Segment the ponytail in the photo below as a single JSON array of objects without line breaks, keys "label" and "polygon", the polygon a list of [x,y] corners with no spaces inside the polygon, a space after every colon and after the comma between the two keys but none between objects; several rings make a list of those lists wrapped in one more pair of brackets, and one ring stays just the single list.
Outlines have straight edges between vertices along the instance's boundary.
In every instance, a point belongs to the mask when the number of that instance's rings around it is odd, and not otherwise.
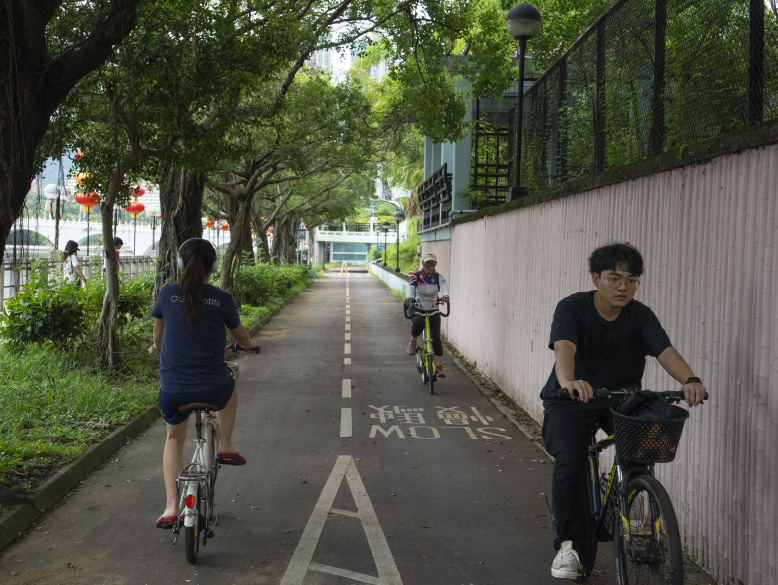
[{"label": "ponytail", "polygon": [[216,253],[213,245],[205,240],[193,238],[181,245],[178,255],[179,277],[178,282],[180,289],[180,293],[184,301],[183,319],[190,324],[196,323],[204,310],[205,282],[210,273],[215,270],[216,262]]}]

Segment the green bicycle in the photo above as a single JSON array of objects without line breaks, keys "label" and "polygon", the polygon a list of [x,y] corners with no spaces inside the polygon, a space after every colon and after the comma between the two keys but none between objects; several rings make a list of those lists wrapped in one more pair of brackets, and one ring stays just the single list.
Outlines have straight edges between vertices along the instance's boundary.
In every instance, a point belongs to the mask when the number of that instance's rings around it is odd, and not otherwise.
[{"label": "green bicycle", "polygon": [[409,314],[409,306],[404,304],[404,314],[407,319],[413,319],[415,314],[423,314],[425,317],[425,327],[421,334],[421,341],[417,344],[416,355],[416,363],[418,372],[421,375],[422,383],[426,385],[429,381],[430,389],[430,393],[434,395],[434,384],[437,380],[432,339],[430,327],[430,317],[436,314],[446,317],[450,314],[450,301],[446,301],[447,309],[447,313],[442,313],[438,307],[442,302],[439,298],[435,304],[436,308],[429,310],[421,309],[417,302],[413,304],[414,312]]}]

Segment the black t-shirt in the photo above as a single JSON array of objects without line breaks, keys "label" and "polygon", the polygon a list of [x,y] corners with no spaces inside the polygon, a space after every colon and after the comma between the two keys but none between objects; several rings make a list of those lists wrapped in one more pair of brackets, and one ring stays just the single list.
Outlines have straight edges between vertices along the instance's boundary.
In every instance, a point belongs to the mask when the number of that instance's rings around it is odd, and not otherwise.
[{"label": "black t-shirt", "polygon": [[[651,309],[636,300],[629,301],[615,320],[607,321],[597,311],[594,304],[594,291],[573,294],[558,303],[553,317],[549,346],[552,350],[555,341],[566,340],[576,345],[575,362],[575,377],[588,382],[594,388],[614,388],[627,385],[640,386],[645,367],[645,355],[657,357],[671,345],[669,338]],[[546,406],[556,401],[559,387],[554,367],[540,395]]]}]

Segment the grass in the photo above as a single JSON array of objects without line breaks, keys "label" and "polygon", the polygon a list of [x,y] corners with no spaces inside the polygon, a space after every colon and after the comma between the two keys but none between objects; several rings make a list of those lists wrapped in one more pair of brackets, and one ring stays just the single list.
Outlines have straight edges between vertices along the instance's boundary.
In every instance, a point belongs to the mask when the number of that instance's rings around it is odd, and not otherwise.
[{"label": "grass", "polygon": [[93,359],[86,359],[77,346],[67,351],[50,343],[30,347],[19,353],[0,350],[0,490],[23,493],[39,485],[54,471],[79,456],[84,449],[120,425],[127,423],[133,416],[155,405],[158,386],[157,365],[152,357],[135,348],[125,351],[125,363],[129,364],[122,373],[109,375],[96,367]]}]

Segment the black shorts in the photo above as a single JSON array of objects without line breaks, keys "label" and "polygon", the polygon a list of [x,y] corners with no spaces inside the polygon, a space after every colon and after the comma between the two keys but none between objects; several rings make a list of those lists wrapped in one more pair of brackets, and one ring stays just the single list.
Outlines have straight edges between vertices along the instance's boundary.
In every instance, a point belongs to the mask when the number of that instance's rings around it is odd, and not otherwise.
[{"label": "black shorts", "polygon": [[235,373],[230,369],[227,381],[219,388],[203,391],[177,392],[164,392],[160,390],[158,400],[164,420],[170,425],[177,425],[187,420],[189,413],[176,410],[179,406],[197,402],[213,404],[217,404],[217,410],[222,410],[228,403],[235,389]]}]

